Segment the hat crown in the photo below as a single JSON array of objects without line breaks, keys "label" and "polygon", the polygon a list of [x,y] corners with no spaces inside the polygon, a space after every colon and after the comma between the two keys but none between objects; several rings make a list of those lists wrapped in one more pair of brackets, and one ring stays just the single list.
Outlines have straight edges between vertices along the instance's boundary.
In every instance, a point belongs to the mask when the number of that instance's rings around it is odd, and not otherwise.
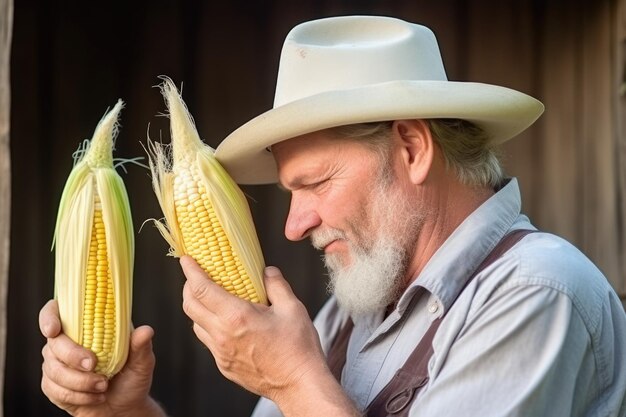
[{"label": "hat crown", "polygon": [[290,31],[284,43],[281,55],[274,102],[275,108],[300,99],[328,91],[350,89],[392,81],[403,80],[424,80],[447,81],[446,75],[436,38],[433,32],[426,27],[390,17],[364,16],[345,16],[315,20],[301,24]]}]

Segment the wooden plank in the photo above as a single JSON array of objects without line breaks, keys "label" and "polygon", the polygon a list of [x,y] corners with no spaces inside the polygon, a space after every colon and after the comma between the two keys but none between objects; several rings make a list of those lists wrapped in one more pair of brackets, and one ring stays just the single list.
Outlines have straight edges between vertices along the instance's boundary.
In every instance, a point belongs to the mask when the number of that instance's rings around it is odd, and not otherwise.
[{"label": "wooden plank", "polygon": [[536,214],[540,227],[558,234],[576,244],[581,241],[578,225],[580,217],[580,186],[578,177],[580,164],[580,149],[578,145],[580,107],[580,99],[578,89],[580,74],[579,56],[576,52],[579,41],[579,11],[562,2],[546,4],[542,26],[543,34],[542,67],[542,94],[546,110],[542,132],[543,140],[535,152],[542,156],[540,169],[541,173],[536,184],[540,189],[540,205]]},{"label": "wooden plank", "polygon": [[[542,100],[541,79],[542,75],[539,69],[542,58],[540,19],[535,12],[535,7],[532,1],[518,0],[511,2],[495,2],[483,0],[468,2],[465,20],[465,60],[467,80],[496,84],[516,89]],[[524,211],[530,215],[533,220],[540,220],[544,206],[538,185],[542,183],[542,172],[543,162],[542,153],[536,151],[542,147],[545,140],[541,130],[544,119],[540,119],[536,124],[503,146],[502,161],[506,174],[519,178],[524,205]]]},{"label": "wooden plank", "polygon": [[598,0],[592,4],[584,3],[580,9],[583,14],[581,21],[582,37],[581,42],[576,49],[581,55],[580,59],[582,72],[579,87],[582,106],[580,110],[581,129],[578,135],[582,152],[578,172],[583,191],[579,198],[582,208],[580,223],[582,238],[581,249],[599,266],[614,286],[618,288],[622,279],[620,268],[622,253],[618,237],[617,183],[615,149],[615,137],[613,129],[611,102],[612,93],[611,60],[611,0]]},{"label": "wooden plank", "polygon": [[[10,79],[9,75],[10,65],[10,53],[13,13],[13,0],[0,0],[0,197],[0,324],[0,404],[3,404],[5,357],[6,353],[7,317],[7,307],[6,303],[7,297],[9,273],[10,227],[10,206],[11,202],[10,193],[11,180],[9,139],[10,127]],[[0,417],[3,415],[3,408],[0,406]]]},{"label": "wooden plank", "polygon": [[[623,141],[624,133],[616,136],[615,119],[624,120],[624,107],[619,115],[613,115],[611,98],[614,93],[612,35],[615,1],[603,0],[574,7],[565,2],[540,3],[521,0],[501,4],[479,0],[467,3],[465,30],[467,52],[464,70],[468,79],[507,86],[526,92],[542,100],[546,106],[546,112],[536,125],[504,146],[504,165],[507,173],[519,177],[524,204],[524,210],[541,229],[561,235],[577,246],[598,265],[618,291],[624,293],[624,243],[626,159],[623,155],[626,146],[621,142],[621,164],[615,155],[616,137]],[[616,73],[625,74],[622,65]],[[621,24],[626,20],[622,13]]]},{"label": "wooden plank", "polygon": [[618,254],[622,254],[619,266],[621,274],[616,285],[624,304],[626,304],[626,256],[622,256],[626,250],[626,0],[617,0],[614,5],[612,27],[613,42],[612,47],[612,71],[613,69],[611,88],[612,119],[613,133],[615,137],[615,157],[617,181],[616,188],[618,210],[617,212],[618,220],[615,225],[618,233]]}]

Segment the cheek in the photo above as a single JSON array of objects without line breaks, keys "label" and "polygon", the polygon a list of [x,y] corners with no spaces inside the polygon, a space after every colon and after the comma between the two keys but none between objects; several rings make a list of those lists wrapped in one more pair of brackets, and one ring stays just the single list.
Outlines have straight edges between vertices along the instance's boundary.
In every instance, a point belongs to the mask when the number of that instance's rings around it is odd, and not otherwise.
[{"label": "cheek", "polygon": [[378,235],[378,227],[376,215],[373,209],[374,203],[372,199],[368,198],[358,200],[354,200],[350,210],[343,219],[342,229],[345,232],[352,244],[362,250],[367,251],[371,248],[374,241]]},{"label": "cheek", "polygon": [[324,196],[321,202],[323,206],[323,220],[328,226],[346,231],[346,226],[359,224],[361,225],[367,210],[367,206],[371,203],[356,187],[349,188],[347,187],[342,189],[336,189]]}]

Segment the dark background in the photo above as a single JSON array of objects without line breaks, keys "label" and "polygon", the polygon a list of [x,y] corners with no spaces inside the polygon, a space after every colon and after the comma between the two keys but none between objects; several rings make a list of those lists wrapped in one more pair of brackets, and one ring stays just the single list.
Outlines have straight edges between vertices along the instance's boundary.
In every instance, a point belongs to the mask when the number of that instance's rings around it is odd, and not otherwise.
[{"label": "dark background", "polygon": [[[12,188],[11,254],[8,313],[9,320],[4,404],[6,416],[64,416],[40,392],[42,338],[37,327],[37,311],[53,294],[53,254],[50,250],[57,207],[63,186],[72,165],[72,154],[82,140],[90,137],[103,112],[121,97],[125,102],[115,156],[126,158],[145,155],[141,145],[148,136],[169,142],[168,120],[157,115],[166,110],[157,86],[160,75],[169,75],[179,87],[183,83],[183,95],[203,139],[214,147],[232,130],[271,107],[280,51],[284,37],[293,26],[305,20],[340,14],[385,14],[428,25],[437,33],[449,79],[491,82],[509,86],[543,99],[545,88],[544,66],[549,28],[564,11],[570,30],[596,8],[588,3],[557,1],[550,8],[541,1],[472,1],[468,0],[408,1],[310,1],[130,1],[113,0],[108,2],[15,0],[11,74],[12,91],[11,128]],[[135,325],[148,324],[156,329],[154,344],[157,361],[152,393],[173,416],[247,416],[257,399],[220,376],[208,351],[198,342],[181,308],[182,276],[177,261],[166,256],[167,246],[150,223],[139,229],[146,219],[161,216],[146,170],[132,165],[122,175],[129,191],[137,235],[133,317]],[[249,197],[267,263],[279,266],[313,316],[325,300],[325,275],[318,255],[306,242],[288,243],[282,234],[289,196],[273,186],[243,187]],[[544,127],[541,121],[510,146],[505,161],[511,172],[531,181],[542,172],[534,157]],[[539,211],[541,194],[521,184],[527,197],[526,207],[544,230],[558,229],[550,220],[549,212]],[[576,239],[576,230],[563,229]]]}]

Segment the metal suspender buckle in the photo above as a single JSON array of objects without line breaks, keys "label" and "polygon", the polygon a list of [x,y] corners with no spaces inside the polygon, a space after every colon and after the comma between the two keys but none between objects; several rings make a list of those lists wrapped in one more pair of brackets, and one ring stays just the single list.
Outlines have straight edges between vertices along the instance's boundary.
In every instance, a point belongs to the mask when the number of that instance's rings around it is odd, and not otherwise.
[{"label": "metal suspender buckle", "polygon": [[385,410],[390,414],[394,414],[398,413],[408,406],[412,401],[416,391],[420,388],[424,386],[427,382],[429,378],[428,376],[424,376],[413,383],[405,389],[391,396],[387,402],[385,406]]}]

